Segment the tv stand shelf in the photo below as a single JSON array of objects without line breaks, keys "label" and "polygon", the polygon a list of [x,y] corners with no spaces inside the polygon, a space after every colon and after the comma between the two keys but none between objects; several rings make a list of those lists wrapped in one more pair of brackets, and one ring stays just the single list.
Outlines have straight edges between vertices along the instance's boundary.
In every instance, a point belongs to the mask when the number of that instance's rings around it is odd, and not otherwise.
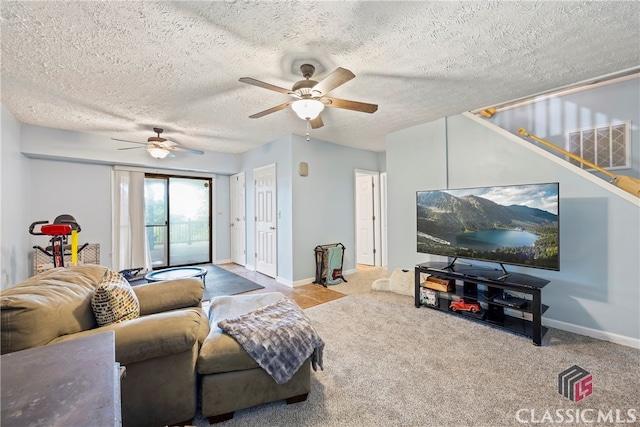
[{"label": "tv stand shelf", "polygon": [[[426,262],[415,266],[415,307],[424,306],[485,323],[532,339],[533,343],[539,346],[547,329],[541,325],[541,316],[549,307],[541,303],[541,291],[550,281],[526,274],[516,273],[507,274],[502,270],[463,264],[452,264],[441,262]],[[425,279],[430,276],[441,281],[452,281],[455,285],[448,291],[434,291],[425,286]],[[481,310],[477,312],[460,310],[454,311],[450,308],[451,303],[462,299],[467,303],[480,305]]]}]

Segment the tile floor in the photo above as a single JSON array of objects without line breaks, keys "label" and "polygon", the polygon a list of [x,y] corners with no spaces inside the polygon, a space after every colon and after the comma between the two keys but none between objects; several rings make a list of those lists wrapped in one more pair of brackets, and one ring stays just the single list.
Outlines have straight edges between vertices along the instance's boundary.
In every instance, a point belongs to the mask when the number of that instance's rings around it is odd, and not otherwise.
[{"label": "tile floor", "polygon": [[344,297],[345,295],[339,292],[329,289],[317,284],[308,284],[294,287],[290,287],[280,283],[272,278],[257,272],[248,270],[239,265],[231,263],[225,264],[217,264],[218,267],[225,269],[238,275],[246,278],[265,287],[264,289],[248,292],[246,294],[270,292],[278,291],[292,299],[303,309],[307,308]]}]

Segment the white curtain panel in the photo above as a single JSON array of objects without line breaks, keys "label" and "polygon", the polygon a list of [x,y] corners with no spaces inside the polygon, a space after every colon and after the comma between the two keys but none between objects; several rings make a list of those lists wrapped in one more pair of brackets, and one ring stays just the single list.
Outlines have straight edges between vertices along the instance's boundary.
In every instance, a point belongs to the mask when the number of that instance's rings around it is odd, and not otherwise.
[{"label": "white curtain panel", "polygon": [[114,173],[113,210],[114,226],[113,259],[113,270],[120,271],[126,269],[143,267],[151,271],[151,259],[146,232],[144,212],[144,172],[120,170],[115,169]]}]

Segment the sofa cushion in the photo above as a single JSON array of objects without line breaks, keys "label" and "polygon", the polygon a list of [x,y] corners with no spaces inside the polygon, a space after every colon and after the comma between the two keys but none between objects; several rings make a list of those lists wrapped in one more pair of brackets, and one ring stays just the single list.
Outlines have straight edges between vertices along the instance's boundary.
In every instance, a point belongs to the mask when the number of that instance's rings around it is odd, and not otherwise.
[{"label": "sofa cushion", "polygon": [[132,320],[140,317],[140,305],[136,295],[128,281],[119,273],[108,269],[97,285],[91,299],[91,305],[93,309],[96,320],[99,326],[105,326],[113,323],[117,323],[127,320]]},{"label": "sofa cushion", "polygon": [[90,302],[95,286],[104,275],[106,267],[94,265],[83,265],[52,269],[32,277],[17,285],[0,292],[1,353],[3,354],[44,345],[58,337],[90,329],[97,326]]},{"label": "sofa cushion", "polygon": [[235,318],[271,304],[285,298],[284,294],[277,292],[216,297],[211,300],[209,316],[210,328],[209,333],[203,344],[199,354],[197,366],[199,374],[209,374],[259,368],[257,363],[234,338],[222,331],[217,325],[220,320]]},{"label": "sofa cushion", "polygon": [[189,351],[194,346],[200,347],[199,343],[203,341],[210,328],[202,308],[189,308],[143,316],[129,321],[116,323],[71,335],[63,336],[51,341],[51,344],[62,342],[87,336],[106,331],[115,331],[115,349],[116,361],[125,366],[151,359]]},{"label": "sofa cushion", "polygon": [[140,316],[189,307],[196,307],[201,306],[201,302],[204,294],[204,284],[202,280],[194,278],[181,279],[143,284],[132,286],[140,304]]}]

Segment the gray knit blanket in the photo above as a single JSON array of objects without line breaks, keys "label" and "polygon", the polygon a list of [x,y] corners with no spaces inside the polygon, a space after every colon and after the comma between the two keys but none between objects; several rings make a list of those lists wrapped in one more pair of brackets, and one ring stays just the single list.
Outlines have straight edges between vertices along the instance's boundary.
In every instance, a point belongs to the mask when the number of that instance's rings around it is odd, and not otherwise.
[{"label": "gray knit blanket", "polygon": [[316,371],[318,366],[322,369],[322,352],[324,343],[309,320],[295,302],[287,297],[272,304],[232,319],[225,319],[218,322],[218,326],[226,333],[233,337],[256,362],[279,384],[283,384],[289,381],[306,359],[311,358],[312,368]]}]

